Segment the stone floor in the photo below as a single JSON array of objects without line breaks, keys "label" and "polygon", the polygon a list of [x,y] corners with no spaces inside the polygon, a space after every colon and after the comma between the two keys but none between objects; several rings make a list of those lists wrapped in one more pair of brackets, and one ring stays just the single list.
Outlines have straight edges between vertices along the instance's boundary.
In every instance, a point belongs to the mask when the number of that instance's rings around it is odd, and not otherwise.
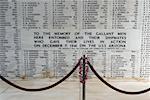
[{"label": "stone floor", "polygon": [[[10,86],[6,84],[0,80],[0,100],[82,100],[81,97],[82,92],[81,91],[81,84],[77,81],[79,80],[72,80],[66,81],[56,87],[49,90],[38,92],[27,92],[19,90]],[[113,90],[112,90],[103,84],[97,79],[91,79],[87,81],[86,86],[86,100],[150,100],[150,92],[144,94],[138,95],[127,95],[119,93]],[[126,81],[111,81],[111,84],[121,89],[127,90],[130,91],[134,91],[141,90],[146,88],[150,88],[150,82],[144,82],[134,81],[130,82]],[[25,87],[32,88],[48,86],[48,85],[53,83],[57,81],[57,80],[42,79],[38,80],[37,79],[35,80],[31,80],[21,81],[13,80],[12,82]]]}]

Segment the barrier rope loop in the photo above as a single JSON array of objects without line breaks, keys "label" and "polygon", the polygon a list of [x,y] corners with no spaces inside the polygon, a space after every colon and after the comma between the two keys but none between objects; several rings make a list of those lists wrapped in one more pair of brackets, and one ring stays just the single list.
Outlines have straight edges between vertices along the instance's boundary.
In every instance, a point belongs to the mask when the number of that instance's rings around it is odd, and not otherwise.
[{"label": "barrier rope loop", "polygon": [[126,91],[119,89],[113,86],[107,82],[98,74],[94,68],[90,63],[88,60],[88,64],[93,73],[98,77],[100,81],[101,81],[106,85],[112,89],[118,92],[125,94],[133,95],[142,94],[150,91],[150,88],[143,90],[134,92]]},{"label": "barrier rope loop", "polygon": [[0,74],[0,79],[1,79],[8,84],[16,88],[24,91],[33,92],[42,91],[47,90],[54,87],[58,85],[64,81],[72,75],[72,74],[77,68],[79,66],[82,59],[81,57],[76,65],[67,75],[57,82],[49,86],[41,88],[35,89],[30,89],[22,87],[11,82],[7,79],[1,75]]},{"label": "barrier rope loop", "polygon": [[58,85],[64,81],[72,75],[72,74],[77,68],[79,65],[79,70],[80,82],[83,83],[85,82],[85,80],[87,80],[88,69],[89,70],[88,68],[89,66],[92,71],[99,79],[101,81],[106,85],[112,89],[118,92],[125,94],[133,95],[142,94],[150,91],[150,88],[143,90],[134,92],[126,91],[119,89],[113,86],[107,82],[98,74],[94,68],[87,59],[86,63],[86,67],[85,71],[86,69],[85,76],[86,76],[85,79],[83,82],[83,77],[81,77],[83,73],[82,74],[82,69],[81,60],[84,58],[80,58],[77,64],[76,65],[67,75],[57,82],[49,86],[41,88],[35,89],[30,89],[19,86],[11,82],[5,78],[1,75],[0,76],[1,79],[8,84],[18,89],[25,91],[33,92],[46,90],[54,87]]}]

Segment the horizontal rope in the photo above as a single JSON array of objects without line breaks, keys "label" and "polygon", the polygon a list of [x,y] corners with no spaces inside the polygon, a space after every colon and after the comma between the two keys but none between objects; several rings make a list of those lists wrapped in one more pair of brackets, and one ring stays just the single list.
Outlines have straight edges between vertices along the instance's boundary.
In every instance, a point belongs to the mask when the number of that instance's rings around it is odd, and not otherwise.
[{"label": "horizontal rope", "polygon": [[94,68],[90,63],[89,61],[87,62],[90,68],[93,72],[98,78],[98,79],[104,83],[106,85],[112,89],[118,92],[125,94],[133,95],[142,94],[150,91],[150,88],[143,90],[134,92],[126,91],[119,89],[113,86],[107,82],[98,74]]},{"label": "horizontal rope", "polygon": [[67,75],[57,82],[49,86],[41,88],[35,89],[30,89],[22,87],[11,82],[7,79],[4,77],[0,75],[0,77],[3,81],[12,86],[18,89],[25,91],[34,92],[47,90],[54,87],[58,85],[64,81],[68,78],[70,77],[80,64],[81,58],[78,63],[76,65]]}]

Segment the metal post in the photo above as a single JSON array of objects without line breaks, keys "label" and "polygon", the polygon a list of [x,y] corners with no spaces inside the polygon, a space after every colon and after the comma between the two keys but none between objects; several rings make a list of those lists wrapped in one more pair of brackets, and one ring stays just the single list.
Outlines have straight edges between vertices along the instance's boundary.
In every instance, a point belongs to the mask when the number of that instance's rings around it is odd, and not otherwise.
[{"label": "metal post", "polygon": [[85,58],[86,60],[85,55],[83,55],[83,77],[82,90],[82,100],[85,100],[85,91],[86,87],[85,78],[86,77],[85,72],[85,64],[86,66],[85,62]]}]

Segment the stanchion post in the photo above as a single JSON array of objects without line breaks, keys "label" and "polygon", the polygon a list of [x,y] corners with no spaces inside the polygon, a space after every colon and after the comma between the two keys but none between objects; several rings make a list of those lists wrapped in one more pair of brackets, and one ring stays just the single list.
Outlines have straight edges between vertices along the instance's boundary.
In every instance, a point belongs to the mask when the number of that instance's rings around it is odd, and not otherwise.
[{"label": "stanchion post", "polygon": [[86,59],[84,54],[83,57],[83,73],[82,80],[83,78],[82,87],[82,100],[83,100],[87,99],[85,98],[86,96],[85,92],[86,92],[85,88],[86,90],[86,86],[85,77],[86,79],[85,68],[86,62],[85,61]]}]

